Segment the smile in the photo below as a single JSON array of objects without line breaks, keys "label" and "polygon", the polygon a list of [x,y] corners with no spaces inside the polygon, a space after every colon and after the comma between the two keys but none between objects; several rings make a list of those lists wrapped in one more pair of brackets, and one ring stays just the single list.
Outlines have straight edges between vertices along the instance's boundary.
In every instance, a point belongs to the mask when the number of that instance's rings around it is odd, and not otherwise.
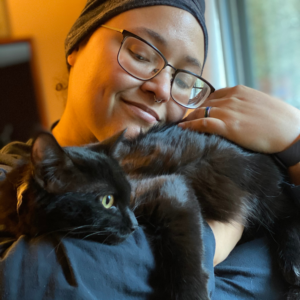
[{"label": "smile", "polygon": [[156,112],[145,105],[138,103],[122,99],[122,100],[133,113],[148,123],[152,124],[160,121],[158,114]]}]

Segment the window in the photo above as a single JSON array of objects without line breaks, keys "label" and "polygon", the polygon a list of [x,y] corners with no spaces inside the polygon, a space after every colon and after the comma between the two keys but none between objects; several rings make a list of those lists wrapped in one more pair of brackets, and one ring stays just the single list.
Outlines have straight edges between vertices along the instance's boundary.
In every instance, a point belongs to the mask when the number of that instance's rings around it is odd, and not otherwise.
[{"label": "window", "polygon": [[245,0],[245,6],[249,28],[249,41],[250,51],[253,55],[251,60],[251,64],[253,76],[253,86],[260,90],[275,96],[299,108],[300,108],[300,25],[300,0],[294,0],[283,1],[276,0]]},{"label": "window", "polygon": [[[300,0],[281,1],[277,0],[207,0],[207,11],[206,18],[208,22],[210,40],[209,45],[210,49],[216,46],[214,40],[220,35],[217,53],[222,53],[223,59],[223,65],[220,69],[221,78],[224,66],[225,85],[223,79],[218,79],[221,85],[216,84],[217,88],[242,84],[252,87],[279,98],[300,109]],[[214,53],[209,52],[210,60],[214,60],[217,56],[214,48]],[[210,26],[210,17],[215,19],[214,26]],[[209,75],[207,77],[214,84],[216,80]],[[220,67],[220,58],[218,63]]]}]

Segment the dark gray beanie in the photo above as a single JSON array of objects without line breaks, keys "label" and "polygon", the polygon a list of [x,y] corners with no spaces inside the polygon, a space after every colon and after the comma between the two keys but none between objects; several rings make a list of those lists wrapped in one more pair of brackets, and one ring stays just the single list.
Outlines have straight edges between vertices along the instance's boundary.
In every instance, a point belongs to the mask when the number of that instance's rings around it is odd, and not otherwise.
[{"label": "dark gray beanie", "polygon": [[94,32],[99,26],[115,16],[123,12],[136,8],[159,5],[164,5],[176,7],[187,11],[193,15],[198,21],[203,30],[204,36],[205,48],[204,61],[203,66],[206,60],[208,44],[208,36],[206,27],[204,14],[205,10],[205,0],[105,0],[88,0],[81,14],[72,27],[65,41],[65,47],[66,57],[79,45],[82,40]]}]

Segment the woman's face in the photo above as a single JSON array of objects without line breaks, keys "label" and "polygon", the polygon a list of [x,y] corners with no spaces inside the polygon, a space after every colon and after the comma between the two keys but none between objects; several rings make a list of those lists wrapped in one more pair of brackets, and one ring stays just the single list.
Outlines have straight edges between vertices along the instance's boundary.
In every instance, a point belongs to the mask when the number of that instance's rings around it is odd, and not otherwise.
[{"label": "woman's face", "polygon": [[[142,81],[133,77],[121,68],[117,60],[117,55],[123,37],[121,33],[106,28],[100,27],[91,36],[87,42],[83,43],[68,57],[68,61],[71,66],[67,106],[63,117],[69,120],[83,143],[91,142],[97,140],[101,141],[126,128],[126,135],[134,135],[145,129],[149,128],[156,123],[178,121],[186,114],[186,109],[175,103],[170,96],[171,81],[174,70],[167,66],[159,75],[149,81]],[[168,6],[155,6],[131,10],[123,13],[109,20],[105,25],[129,31],[141,37],[159,49],[171,65],[177,68],[189,70],[200,75],[201,68],[197,67],[195,62],[203,63],[204,55],[204,40],[202,30],[196,19],[189,13],[183,10]],[[164,101],[160,103],[154,102],[154,97]]]}]

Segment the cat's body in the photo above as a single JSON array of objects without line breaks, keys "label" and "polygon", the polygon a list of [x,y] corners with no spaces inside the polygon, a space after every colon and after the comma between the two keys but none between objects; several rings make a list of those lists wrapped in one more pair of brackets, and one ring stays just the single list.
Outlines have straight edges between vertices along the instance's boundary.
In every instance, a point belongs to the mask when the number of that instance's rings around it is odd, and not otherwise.
[{"label": "cat's body", "polygon": [[[258,228],[262,229],[269,238],[271,249],[281,268],[285,278],[291,286],[287,299],[300,299],[300,199],[295,203],[291,198],[286,188],[285,177],[271,156],[248,151],[218,136],[201,134],[181,129],[176,126],[166,126],[161,128],[155,127],[145,134],[141,134],[135,139],[119,139],[114,145],[111,154],[121,165],[131,181],[139,181],[147,179],[149,185],[153,181],[170,176],[173,179],[166,179],[174,182],[174,175],[179,181],[184,180],[188,191],[192,191],[193,195],[184,194],[179,192],[175,184],[169,189],[171,198],[177,196],[177,204],[183,196],[184,201],[197,199],[200,205],[201,214],[204,219],[211,219],[226,222],[236,221],[244,224],[247,233],[255,233]],[[154,219],[140,218],[139,224],[143,223],[148,231],[154,223]],[[140,187],[135,183],[133,187],[133,203],[137,202]],[[150,209],[159,210],[162,205],[163,201],[157,201],[154,206],[154,198]],[[146,215],[147,211],[140,212],[141,208],[135,204],[134,211],[136,215]],[[185,299],[197,299],[196,293],[197,289],[192,289],[195,295]],[[165,262],[165,269],[172,269],[169,263]],[[173,238],[179,228],[174,226]],[[162,247],[159,240],[155,248]],[[165,228],[171,228],[170,224],[165,224]],[[162,227],[158,221],[156,228]],[[181,282],[179,275],[176,282]],[[188,227],[181,230],[189,231]],[[173,255],[171,249],[168,255]],[[162,212],[167,208],[161,208]],[[195,269],[199,264],[195,263]],[[201,232],[201,221],[199,227]],[[149,194],[146,188],[145,193]],[[190,219],[194,218],[191,214]]]},{"label": "cat's body", "polygon": [[[202,266],[202,235],[203,218],[215,219],[223,222],[240,221],[248,228],[264,227],[278,246],[274,251],[277,255],[286,279],[295,286],[295,294],[288,299],[299,299],[299,278],[296,273],[300,268],[300,228],[299,207],[293,203],[283,189],[284,178],[276,165],[269,156],[245,151],[239,147],[217,136],[210,136],[182,130],[176,126],[167,126],[162,128],[153,128],[147,133],[130,140],[121,136],[105,142],[84,148],[70,148],[62,149],[50,139],[33,144],[31,160],[9,175],[5,185],[0,186],[1,224],[10,224],[6,230],[16,235],[24,234],[34,235],[56,230],[62,230],[80,233],[82,228],[89,228],[84,235],[98,231],[98,235],[92,235],[102,242],[118,242],[127,237],[136,226],[136,222],[128,210],[130,193],[128,179],[131,186],[131,206],[139,223],[144,229],[152,246],[157,263],[156,292],[152,299],[209,299],[206,289],[207,275]],[[115,208],[103,209],[97,200],[101,196],[110,194],[115,196]],[[14,182],[18,196],[18,203],[8,204],[7,200],[9,181]],[[15,182],[15,177],[20,177],[21,168],[26,172],[22,176],[22,183]],[[127,179],[116,162],[117,160],[127,175]],[[101,236],[103,226],[107,232]],[[106,220],[98,223],[97,218]],[[10,192],[9,198],[13,198],[14,194]]]},{"label": "cat's body", "polygon": [[248,228],[249,222],[264,223],[266,228],[270,228],[276,218],[294,212],[293,205],[288,205],[288,196],[283,189],[285,178],[273,160],[271,156],[247,151],[218,136],[201,134],[189,131],[184,131],[176,126],[166,126],[161,128],[155,127],[145,134],[140,134],[136,139],[121,139],[114,146],[112,155],[120,164],[126,173],[132,178],[139,176],[148,178],[164,175],[179,174],[185,177],[193,187],[198,199],[201,204],[203,218],[227,222],[234,220],[241,222]]}]

